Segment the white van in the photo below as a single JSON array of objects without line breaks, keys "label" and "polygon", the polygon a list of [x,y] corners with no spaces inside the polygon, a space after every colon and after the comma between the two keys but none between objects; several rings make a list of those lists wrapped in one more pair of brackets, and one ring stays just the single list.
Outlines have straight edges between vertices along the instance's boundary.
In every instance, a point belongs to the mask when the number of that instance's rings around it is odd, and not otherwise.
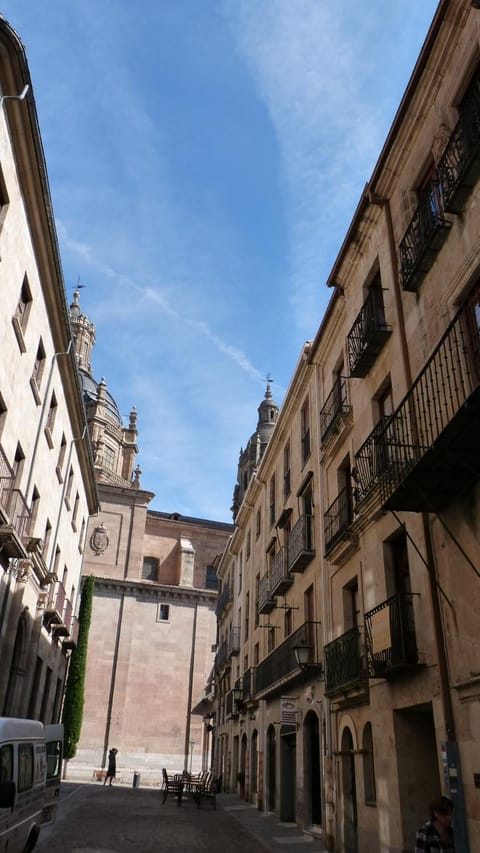
[{"label": "white van", "polygon": [[0,853],[32,853],[37,842],[41,827],[53,823],[56,813],[56,808],[60,787],[63,740],[63,725],[44,726],[40,721],[0,717]]}]

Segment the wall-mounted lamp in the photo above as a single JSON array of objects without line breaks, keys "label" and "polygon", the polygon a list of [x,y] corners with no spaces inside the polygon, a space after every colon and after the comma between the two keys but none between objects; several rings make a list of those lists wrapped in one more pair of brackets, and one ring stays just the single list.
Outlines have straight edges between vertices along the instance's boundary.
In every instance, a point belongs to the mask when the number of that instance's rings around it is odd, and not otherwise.
[{"label": "wall-mounted lamp", "polygon": [[301,670],[305,670],[310,664],[311,653],[312,649],[312,645],[310,644],[301,643],[293,647],[293,650],[297,664]]},{"label": "wall-mounted lamp", "polygon": [[243,692],[241,687],[233,687],[232,690],[233,700],[237,703],[241,700],[242,696],[242,692]]},{"label": "wall-mounted lamp", "polygon": [[25,84],[23,91],[18,95],[5,95],[0,97],[0,107],[4,106],[3,105],[4,101],[11,100],[21,101],[24,100],[29,90],[29,84]]}]

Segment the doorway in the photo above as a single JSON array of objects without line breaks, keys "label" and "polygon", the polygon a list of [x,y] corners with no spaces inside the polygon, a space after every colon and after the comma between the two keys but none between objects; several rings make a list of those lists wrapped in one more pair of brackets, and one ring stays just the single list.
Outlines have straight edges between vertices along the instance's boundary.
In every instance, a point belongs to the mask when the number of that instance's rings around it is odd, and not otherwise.
[{"label": "doorway", "polygon": [[290,726],[282,726],[280,733],[280,766],[281,780],[280,803],[280,820],[286,822],[295,822],[296,818],[296,731]]},{"label": "doorway", "polygon": [[276,807],[276,742],[275,729],[273,725],[270,725],[267,731],[267,807],[267,811],[274,812]]},{"label": "doorway", "polygon": [[358,846],[357,837],[357,803],[355,770],[354,745],[351,730],[347,727],[343,730],[341,744],[341,767],[343,802],[343,823],[344,853],[357,853]]},{"label": "doorway", "polygon": [[304,789],[305,811],[305,825],[322,826],[322,797],[321,774],[320,741],[319,719],[315,711],[309,711],[305,717],[304,726]]}]

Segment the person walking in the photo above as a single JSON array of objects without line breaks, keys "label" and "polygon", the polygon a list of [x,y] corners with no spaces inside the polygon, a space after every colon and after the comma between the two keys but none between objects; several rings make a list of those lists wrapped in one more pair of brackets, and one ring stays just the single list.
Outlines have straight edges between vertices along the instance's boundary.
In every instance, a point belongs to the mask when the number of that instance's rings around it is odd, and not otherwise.
[{"label": "person walking", "polygon": [[430,804],[430,820],[425,823],[416,833],[415,853],[437,853],[437,851],[442,851],[442,853],[455,853],[452,824],[453,810],[453,804],[452,800],[445,796],[441,796]]},{"label": "person walking", "polygon": [[107,772],[104,781],[104,787],[109,779],[109,786],[111,786],[112,782],[116,775],[116,756],[119,751],[115,748],[111,748],[108,754],[108,763]]}]

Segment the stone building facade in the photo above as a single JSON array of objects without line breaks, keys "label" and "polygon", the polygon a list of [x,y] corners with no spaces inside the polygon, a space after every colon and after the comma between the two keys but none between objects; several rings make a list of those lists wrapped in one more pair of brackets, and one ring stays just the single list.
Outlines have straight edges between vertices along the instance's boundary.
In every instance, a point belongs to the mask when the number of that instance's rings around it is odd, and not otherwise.
[{"label": "stone building facade", "polygon": [[119,750],[117,761],[119,776],[131,782],[134,772],[140,773],[142,783],[160,784],[162,767],[170,771],[203,769],[211,757],[211,740],[208,710],[200,701],[213,664],[216,629],[215,613],[217,590],[215,561],[223,550],[232,525],[148,509],[154,494],[141,488],[139,466],[134,467],[137,451],[137,414],[133,408],[126,427],[103,378],[98,383],[92,375],[91,360],[96,328],[81,310],[78,290],[69,311],[93,448],[101,507],[97,516],[91,518],[86,539],[83,574],[95,576],[94,599],[88,651],[83,726],[75,760],[69,763],[69,777],[91,778],[94,771],[105,767],[109,747],[114,746]]},{"label": "stone building facade", "polygon": [[[480,10],[463,0],[440,3],[379,159],[363,193],[328,281],[334,292],[315,339],[304,349],[262,461],[236,514],[236,529],[219,571],[225,588],[219,620],[219,636],[236,638],[217,662],[218,768],[231,788],[239,785],[247,799],[323,837],[329,849],[357,853],[413,851],[416,827],[426,818],[429,801],[443,791],[454,798],[456,846],[463,851],[480,849],[479,545],[480,241]],[[310,539],[297,535],[302,516],[309,518]],[[305,555],[301,571],[296,563],[299,541]],[[298,666],[297,654],[306,654],[305,666]],[[303,458],[307,433],[311,450]],[[306,623],[322,624],[308,633]],[[310,502],[302,507],[306,487]]]},{"label": "stone building facade", "polygon": [[75,641],[80,572],[88,518],[99,506],[91,449],[73,347],[45,164],[33,93],[25,52],[19,38],[0,15],[0,270],[2,305],[0,320],[1,357],[0,362],[0,715],[29,717],[52,723],[59,720],[70,651]]}]

